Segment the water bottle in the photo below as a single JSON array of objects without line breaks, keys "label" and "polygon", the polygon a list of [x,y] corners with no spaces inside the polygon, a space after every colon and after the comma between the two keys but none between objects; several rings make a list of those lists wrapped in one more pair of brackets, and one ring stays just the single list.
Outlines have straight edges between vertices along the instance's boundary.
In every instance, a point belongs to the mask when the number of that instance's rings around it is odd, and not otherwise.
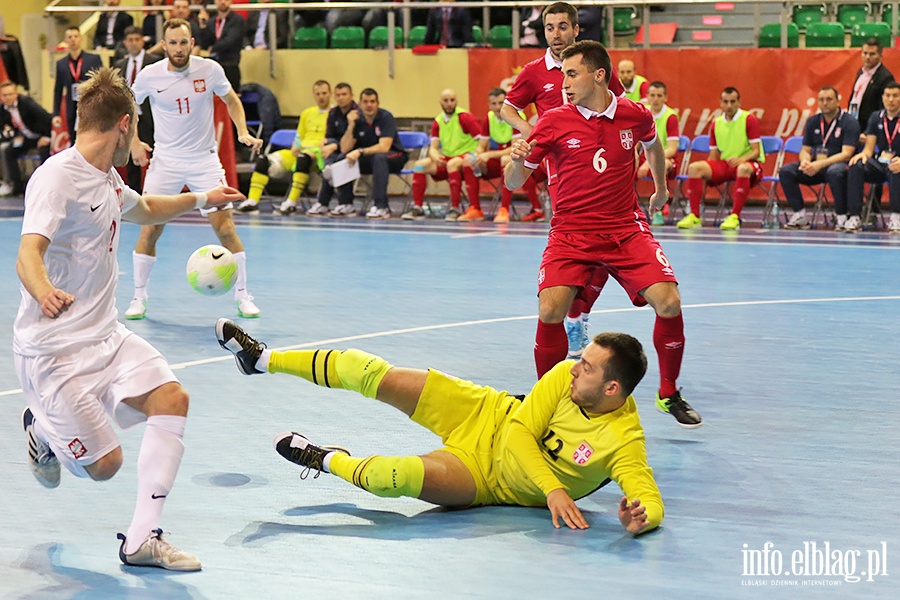
[{"label": "water bottle", "polygon": [[777,199],[774,203],[771,215],[771,221],[770,229],[779,229],[780,227],[779,205]]},{"label": "water bottle", "polygon": [[476,177],[481,177],[482,173],[481,169],[477,165],[477,155],[475,151],[471,152],[472,166],[472,171]]}]

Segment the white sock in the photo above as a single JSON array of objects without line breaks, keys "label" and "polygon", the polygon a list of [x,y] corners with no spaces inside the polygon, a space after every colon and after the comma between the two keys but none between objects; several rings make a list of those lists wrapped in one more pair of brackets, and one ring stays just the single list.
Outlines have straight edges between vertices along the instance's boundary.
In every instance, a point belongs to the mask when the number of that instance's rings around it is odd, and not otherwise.
[{"label": "white sock", "polygon": [[156,257],[133,252],[133,260],[134,298],[138,298],[146,301],[148,297],[147,290],[151,273],[156,261]]},{"label": "white sock", "polygon": [[270,360],[271,350],[265,348],[261,354],[255,365],[256,369],[264,372],[268,372],[268,365]]},{"label": "white sock", "polygon": [[323,464],[322,462],[323,470],[327,473],[331,473],[330,468],[330,464],[332,457],[336,454],[335,450],[327,453],[323,459]]},{"label": "white sock", "polygon": [[184,451],[183,439],[186,417],[171,415],[155,415],[148,418],[139,454],[137,467],[138,479],[138,495],[133,520],[126,535],[125,554],[132,554],[141,546],[153,530],[158,527],[166,497],[172,488]]},{"label": "white sock", "polygon": [[236,301],[240,301],[249,294],[247,290],[246,254],[247,253],[243,252],[232,253],[237,263],[237,280],[235,286],[234,298]]},{"label": "white sock", "polygon": [[795,215],[799,218],[805,218],[806,216],[806,212],[805,208],[803,208],[795,213]]}]

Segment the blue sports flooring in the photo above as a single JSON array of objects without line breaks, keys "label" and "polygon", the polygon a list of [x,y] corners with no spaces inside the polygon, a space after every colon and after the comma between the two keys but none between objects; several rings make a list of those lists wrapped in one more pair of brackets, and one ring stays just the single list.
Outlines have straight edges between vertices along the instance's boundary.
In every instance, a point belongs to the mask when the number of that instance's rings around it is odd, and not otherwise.
[{"label": "blue sports flooring", "polygon": [[[165,353],[192,397],[184,460],[163,518],[172,543],[199,556],[205,569],[195,575],[131,568],[118,563],[116,534],[130,524],[136,486],[135,463],[143,427],[121,433],[126,465],[112,481],[97,484],[64,473],[61,487],[47,491],[32,480],[19,418],[24,404],[12,366],[11,329],[20,293],[14,267],[21,220],[12,209],[0,223],[1,294],[6,300],[0,346],[0,477],[0,597],[5,598],[815,598],[899,598],[900,589],[900,508],[895,500],[900,462],[897,357],[900,353],[900,240],[884,234],[745,230],[729,237],[712,228],[687,233],[664,227],[658,234],[682,284],[687,343],[681,383],[685,396],[704,416],[705,426],[689,432],[653,408],[658,373],[652,342],[653,313],[632,308],[623,291],[612,280],[591,315],[591,329],[631,332],[645,344],[651,369],[635,393],[646,430],[649,457],[665,501],[667,514],[660,530],[635,539],[624,532],[615,515],[620,491],[612,484],[578,503],[592,527],[586,531],[554,530],[546,509],[498,507],[447,512],[413,499],[379,499],[329,475],[300,481],[299,471],[274,453],[271,440],[279,432],[296,429],[321,443],[341,443],[356,455],[426,453],[440,441],[392,409],[348,392],[323,389],[287,376],[243,377],[213,339],[216,318],[236,315],[231,297],[202,298],[185,283],[184,264],[194,248],[216,241],[210,227],[193,215],[169,226],[160,243],[147,320],[127,325]],[[378,222],[236,215],[249,260],[250,285],[263,317],[241,322],[270,347],[361,347],[398,365],[436,368],[484,384],[525,393],[535,380],[532,352],[536,316],[536,273],[548,225]],[[119,307],[123,312],[131,295],[131,252],[139,228],[125,224],[120,245]]]}]

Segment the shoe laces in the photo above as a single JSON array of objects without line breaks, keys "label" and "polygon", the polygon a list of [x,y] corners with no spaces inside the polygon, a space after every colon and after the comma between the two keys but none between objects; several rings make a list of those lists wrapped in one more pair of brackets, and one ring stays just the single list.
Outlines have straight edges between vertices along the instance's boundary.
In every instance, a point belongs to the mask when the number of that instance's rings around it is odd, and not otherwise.
[{"label": "shoe laces", "polygon": [[666,397],[664,400],[670,409],[674,407],[682,411],[690,410],[688,403],[684,400],[680,392],[680,390],[676,390],[676,392],[670,396]]},{"label": "shoe laces", "polygon": [[[240,344],[242,348],[249,350],[255,348],[261,351],[267,347],[265,343],[257,341],[248,334],[242,329],[236,328],[233,334],[234,339]],[[252,296],[247,296],[245,299],[252,301]]]},{"label": "shoe laces", "polygon": [[308,476],[311,470],[315,470],[315,474],[312,479],[317,479],[324,469],[323,463],[324,453],[319,449],[314,447],[309,441],[305,448],[292,448],[291,457],[292,461],[305,467],[300,474],[301,480],[305,480]]}]

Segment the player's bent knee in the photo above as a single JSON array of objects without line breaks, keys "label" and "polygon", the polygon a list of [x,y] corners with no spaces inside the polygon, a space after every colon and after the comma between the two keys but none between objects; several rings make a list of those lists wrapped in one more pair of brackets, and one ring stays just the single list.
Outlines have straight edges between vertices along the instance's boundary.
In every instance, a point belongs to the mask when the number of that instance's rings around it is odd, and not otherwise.
[{"label": "player's bent knee", "polygon": [[360,393],[369,398],[376,398],[380,383],[393,366],[381,357],[355,349],[349,349],[340,353],[336,360],[335,366],[337,374],[343,387]]},{"label": "player's bent knee", "polygon": [[149,396],[144,412],[149,416],[160,415],[167,415],[186,416],[188,412],[190,400],[189,394],[180,384],[174,383],[164,385]]},{"label": "player's bent knee", "polygon": [[421,458],[417,456],[397,457],[389,457],[375,456],[362,466],[359,482],[364,489],[377,496],[394,498],[403,496],[417,498],[421,495],[424,478],[424,464]]},{"label": "player's bent knee", "polygon": [[97,461],[84,467],[86,471],[93,481],[105,481],[111,479],[119,470],[123,463],[123,454],[120,446],[102,457]]}]

